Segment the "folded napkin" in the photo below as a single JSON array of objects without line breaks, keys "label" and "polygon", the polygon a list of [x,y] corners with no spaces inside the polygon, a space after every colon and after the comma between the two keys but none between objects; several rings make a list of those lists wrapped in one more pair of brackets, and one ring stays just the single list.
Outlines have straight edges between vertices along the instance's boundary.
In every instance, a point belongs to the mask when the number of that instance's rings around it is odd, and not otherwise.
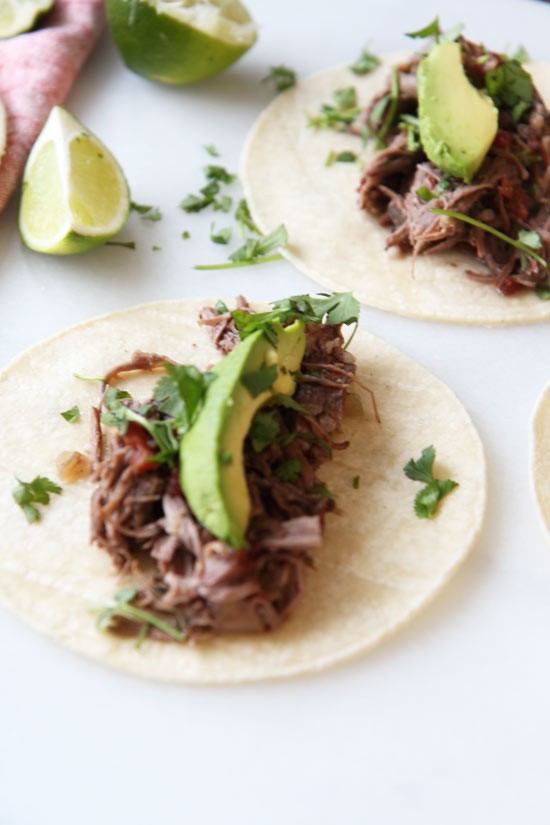
[{"label": "folded napkin", "polygon": [[69,91],[81,67],[98,39],[105,22],[104,0],[56,0],[53,9],[44,19],[39,29],[0,42],[0,97],[7,111],[7,142],[6,151],[0,162],[0,211],[5,207],[21,176],[27,157],[53,106],[62,103]]}]

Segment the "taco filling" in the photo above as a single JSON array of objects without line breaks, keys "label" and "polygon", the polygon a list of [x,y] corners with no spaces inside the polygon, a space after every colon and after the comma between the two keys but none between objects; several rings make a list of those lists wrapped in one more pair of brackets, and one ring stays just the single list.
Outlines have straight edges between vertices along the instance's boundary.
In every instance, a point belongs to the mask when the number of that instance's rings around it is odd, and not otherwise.
[{"label": "taco filling", "polygon": [[[345,450],[350,442],[339,439],[348,390],[355,378],[355,359],[344,347],[340,320],[356,319],[358,307],[350,295],[317,300],[302,296],[276,304],[274,312],[255,315],[242,298],[233,314],[222,304],[202,309],[199,320],[224,358],[209,371],[178,365],[158,355],[138,353],[128,362],[110,370],[104,381],[101,404],[94,409],[93,461],[96,487],[92,497],[92,541],[110,554],[114,567],[136,586],[124,589],[115,606],[104,611],[99,623],[115,634],[182,640],[213,634],[269,631],[284,622],[303,593],[305,570],[312,565],[312,553],[321,546],[325,515],[336,508],[333,496],[316,472],[335,450]],[[166,368],[166,372],[145,404],[114,386],[125,373]],[[348,300],[351,319],[334,311],[340,297]],[[265,352],[262,361],[255,355],[260,348]],[[237,415],[251,425],[234,421]]]},{"label": "taco filling", "polygon": [[[489,272],[467,270],[468,275],[509,295],[521,289],[544,287],[548,283],[550,252],[550,114],[532,80],[517,59],[511,59],[461,37],[457,43],[436,42],[428,56],[418,55],[393,69],[390,83],[372,101],[349,128],[354,134],[373,135],[383,150],[367,165],[359,186],[359,206],[391,229],[385,246],[416,255],[428,255],[456,248],[468,249]],[[463,64],[460,72],[448,67],[454,58]],[[473,166],[464,161],[471,149],[474,156]]]}]

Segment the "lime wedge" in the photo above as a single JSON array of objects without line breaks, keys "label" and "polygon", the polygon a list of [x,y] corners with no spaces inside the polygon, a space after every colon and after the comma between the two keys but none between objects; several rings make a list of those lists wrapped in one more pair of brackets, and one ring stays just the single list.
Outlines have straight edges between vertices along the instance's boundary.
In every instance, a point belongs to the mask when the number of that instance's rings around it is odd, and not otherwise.
[{"label": "lime wedge", "polygon": [[38,16],[42,14],[51,8],[53,4],[53,0],[0,0],[0,39],[8,38],[29,30],[33,27]]},{"label": "lime wedge", "polygon": [[69,254],[86,251],[104,243],[121,229],[127,218],[129,210],[129,190],[121,169],[109,151],[77,120],[61,107],[54,107],[30,154],[24,171],[22,195],[19,218],[19,229],[24,242],[33,250],[53,254]]},{"label": "lime wedge", "polygon": [[113,37],[125,62],[133,71],[150,79],[173,84],[188,84],[216,74],[234,62],[254,44],[257,35],[256,27],[248,11],[239,0],[107,0],[108,17]]}]

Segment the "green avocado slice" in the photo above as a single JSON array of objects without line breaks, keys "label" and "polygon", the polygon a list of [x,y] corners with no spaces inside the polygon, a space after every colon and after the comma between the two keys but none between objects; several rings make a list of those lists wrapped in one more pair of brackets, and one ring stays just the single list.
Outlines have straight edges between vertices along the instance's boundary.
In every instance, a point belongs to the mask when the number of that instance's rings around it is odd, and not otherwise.
[{"label": "green avocado slice", "polygon": [[245,536],[251,509],[243,462],[243,445],[256,411],[277,394],[293,395],[295,388],[294,373],[300,368],[305,348],[305,331],[303,321],[297,320],[286,328],[277,322],[270,325],[278,343],[274,346],[261,330],[252,333],[214,366],[211,372],[217,377],[209,386],[204,404],[196,420],[182,439],[180,446],[180,483],[191,510],[200,523],[218,538],[236,549],[245,547]]},{"label": "green avocado slice", "polygon": [[458,177],[469,183],[477,171],[492,143],[498,128],[498,111],[489,97],[471,84],[464,71],[460,43],[444,41],[435,45],[427,56],[419,64],[417,73],[418,85],[418,108],[421,143],[429,159],[446,174]]}]

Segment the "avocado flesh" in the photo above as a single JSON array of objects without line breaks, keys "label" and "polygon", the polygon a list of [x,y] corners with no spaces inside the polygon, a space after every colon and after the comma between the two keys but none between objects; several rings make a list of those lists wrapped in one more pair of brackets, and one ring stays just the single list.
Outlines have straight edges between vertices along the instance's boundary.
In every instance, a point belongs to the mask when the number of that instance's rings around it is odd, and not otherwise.
[{"label": "avocado flesh", "polygon": [[417,73],[418,85],[418,108],[421,143],[429,159],[446,174],[458,177],[469,183],[479,168],[493,141],[498,129],[498,111],[489,97],[472,85],[465,74],[462,62],[460,44],[453,42],[442,42],[435,45],[427,57],[420,62]]},{"label": "avocado flesh", "polygon": [[[277,345],[273,346],[261,330],[254,332],[214,366],[212,371],[216,378],[209,387],[204,405],[192,426],[182,439],[180,447],[180,483],[190,508],[197,520],[218,538],[236,549],[243,549],[251,508],[243,461],[243,445],[253,418],[258,409],[277,394],[293,395],[296,383],[292,375],[300,367],[305,348],[304,323],[298,320],[286,328],[277,323],[272,325],[276,333]],[[277,365],[277,375],[270,388],[253,397],[241,379],[245,376],[272,364]]]}]

